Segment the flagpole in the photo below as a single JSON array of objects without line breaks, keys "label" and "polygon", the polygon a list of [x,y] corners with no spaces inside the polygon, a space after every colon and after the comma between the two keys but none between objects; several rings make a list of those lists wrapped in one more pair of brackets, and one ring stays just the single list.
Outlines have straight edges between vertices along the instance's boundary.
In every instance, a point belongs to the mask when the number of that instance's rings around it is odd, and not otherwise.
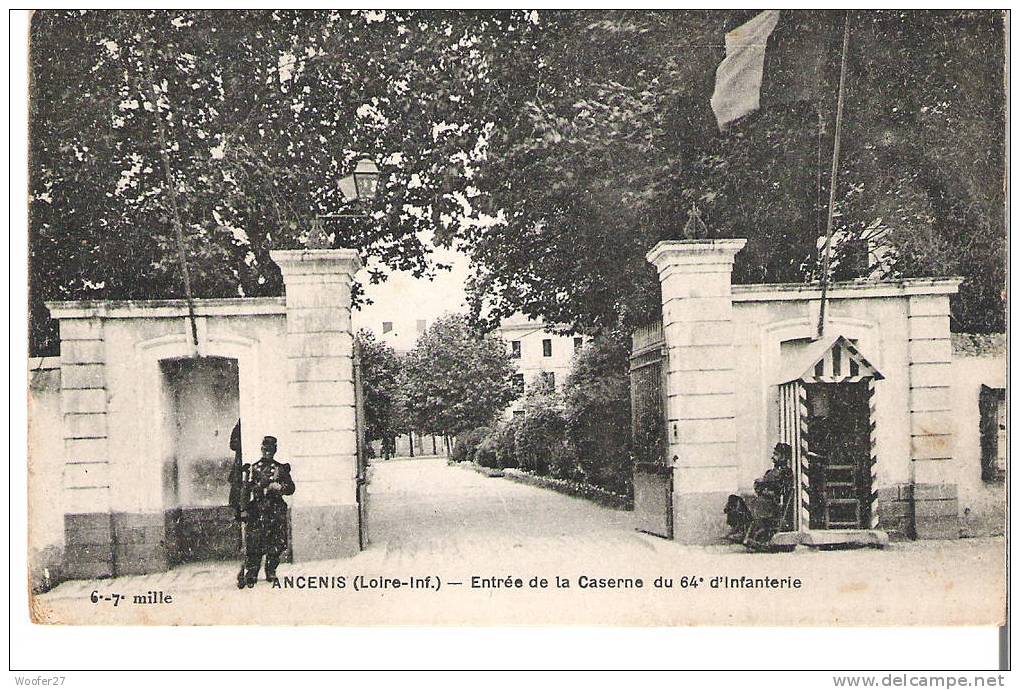
[{"label": "flagpole", "polygon": [[825,241],[823,249],[821,284],[821,297],[817,330],[817,337],[821,337],[824,331],[831,256],[831,245],[840,149],[847,68],[847,59],[850,31],[850,10],[846,14],[842,48],[834,140],[834,145],[832,161]]}]

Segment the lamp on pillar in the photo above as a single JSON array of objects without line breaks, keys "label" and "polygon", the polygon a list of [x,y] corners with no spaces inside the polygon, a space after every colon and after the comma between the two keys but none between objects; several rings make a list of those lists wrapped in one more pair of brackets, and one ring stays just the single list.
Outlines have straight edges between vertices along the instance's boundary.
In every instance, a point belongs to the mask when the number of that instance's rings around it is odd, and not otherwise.
[{"label": "lamp on pillar", "polygon": [[353,205],[355,209],[336,214],[321,214],[316,216],[306,246],[311,250],[332,247],[322,222],[326,219],[352,219],[365,218],[367,214],[365,208],[377,195],[381,174],[378,166],[370,157],[362,157],[356,164],[353,173],[339,179],[338,188],[347,205]]},{"label": "lamp on pillar", "polygon": [[380,174],[379,169],[375,162],[369,158],[362,158],[358,162],[352,175],[355,189],[356,196],[359,201],[371,201],[376,196]]},{"label": "lamp on pillar", "polygon": [[372,201],[377,194],[381,173],[376,163],[369,156],[359,159],[352,174],[340,179],[338,185],[341,193],[348,202],[352,201],[362,205]]},{"label": "lamp on pillar", "polygon": [[[351,318],[351,287],[361,263],[358,251],[349,245],[364,246],[368,244],[358,228],[367,225],[365,207],[378,190],[379,168],[370,158],[360,159],[351,175],[339,179],[338,188],[351,212],[314,216],[303,250],[271,250],[270,257],[279,266],[285,285],[287,366],[287,434],[282,440],[293,466],[297,488],[291,509],[291,543],[294,561],[326,560],[356,554],[366,541],[360,506],[364,506],[367,478],[363,452],[359,454],[357,396],[354,374],[354,341]],[[327,232],[323,221],[328,218],[349,220],[332,235]]]}]

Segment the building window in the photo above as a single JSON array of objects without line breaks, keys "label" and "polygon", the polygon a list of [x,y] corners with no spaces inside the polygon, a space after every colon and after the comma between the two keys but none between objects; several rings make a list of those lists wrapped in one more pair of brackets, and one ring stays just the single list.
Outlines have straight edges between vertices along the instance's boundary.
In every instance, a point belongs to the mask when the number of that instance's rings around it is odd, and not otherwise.
[{"label": "building window", "polygon": [[543,339],[542,343],[543,347],[543,357],[552,357],[552,339]]},{"label": "building window", "polygon": [[1004,480],[1006,460],[1006,409],[1004,388],[992,388],[982,384],[979,397],[981,453],[982,465],[982,479],[991,482],[1000,482]]},{"label": "building window", "polygon": [[583,347],[583,337],[574,337],[573,340],[574,354],[578,353]]},{"label": "building window", "polygon": [[519,396],[524,394],[525,388],[525,381],[524,374],[520,373],[513,375],[513,386],[515,393]]},{"label": "building window", "polygon": [[540,380],[543,391],[553,391],[555,388],[555,372],[540,372]]},{"label": "building window", "polygon": [[511,357],[517,359],[521,358],[521,341],[515,340],[511,342]]},{"label": "building window", "polygon": [[417,333],[421,334],[425,332],[427,323],[425,319],[417,320],[416,325]]},{"label": "building window", "polygon": [[391,332],[393,329],[393,322],[387,321],[382,322],[382,328],[383,334]]}]

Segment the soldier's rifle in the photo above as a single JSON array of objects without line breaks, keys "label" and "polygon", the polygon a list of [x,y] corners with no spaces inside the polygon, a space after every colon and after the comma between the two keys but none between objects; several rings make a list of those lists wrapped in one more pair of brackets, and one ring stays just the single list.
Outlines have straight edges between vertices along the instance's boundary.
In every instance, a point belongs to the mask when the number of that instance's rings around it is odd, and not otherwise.
[{"label": "soldier's rifle", "polygon": [[239,525],[238,533],[239,537],[238,549],[241,561],[238,582],[242,583],[245,576],[245,566],[247,558],[247,526],[248,492],[250,468],[244,465],[241,437],[241,423],[239,419],[231,434],[230,447],[234,452],[234,462],[230,475],[230,491],[229,504],[233,508],[235,517]]}]

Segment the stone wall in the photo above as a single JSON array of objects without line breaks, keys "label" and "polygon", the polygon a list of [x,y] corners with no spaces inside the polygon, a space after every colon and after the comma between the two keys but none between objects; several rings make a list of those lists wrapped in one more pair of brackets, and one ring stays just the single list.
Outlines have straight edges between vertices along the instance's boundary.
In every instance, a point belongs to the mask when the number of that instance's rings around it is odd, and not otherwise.
[{"label": "stone wall", "polygon": [[[238,363],[241,381],[241,415],[245,420],[245,446],[251,451],[258,448],[258,432],[267,433],[286,410],[281,396],[272,394],[285,386],[275,381],[274,372],[282,369],[282,348],[273,341],[283,338],[284,308],[281,300],[196,300],[199,347],[192,342],[185,303],[177,301],[136,302],[52,303],[49,309],[61,322],[63,425],[65,452],[63,467],[64,563],[67,577],[133,574],[165,570],[182,557],[177,542],[181,503],[168,475],[173,472],[175,427],[168,383],[160,362],[208,356],[228,358]],[[228,454],[229,428],[220,429],[224,452]]]},{"label": "stone wall", "polygon": [[[183,301],[50,303],[48,307],[61,325],[60,388],[63,442],[61,507],[63,514],[64,568],[68,577],[95,577],[160,571],[196,554],[183,553],[179,543],[189,528],[170,474],[176,465],[171,395],[161,361],[218,356],[236,362],[245,460],[256,461],[262,435],[275,435],[280,439],[278,460],[291,463],[297,490],[291,501],[294,560],[310,560],[350,555],[359,549],[355,467],[356,450],[349,281],[358,264],[356,254],[339,249],[314,252],[275,252],[284,272],[288,297],[195,301],[197,344],[192,339],[187,306]],[[222,524],[222,506],[198,506],[210,514],[197,517]],[[210,430],[222,436],[224,452],[229,453],[229,428]]]},{"label": "stone wall", "polygon": [[[657,267],[662,288],[663,326],[669,355],[667,424],[674,471],[675,535],[678,540],[693,543],[715,542],[725,531],[721,509],[728,493],[751,490],[754,480],[769,467],[770,450],[779,439],[778,388],[785,343],[808,342],[816,338],[820,290],[813,285],[730,285],[730,269],[741,240],[661,242],[647,257]],[[954,451],[954,426],[947,410],[952,376],[948,300],[958,287],[957,279],[920,279],[899,281],[835,284],[830,288],[826,337],[844,336],[857,343],[858,349],[885,377],[875,385],[875,489],[879,491],[878,510],[881,525],[901,537],[948,538],[959,536]]]},{"label": "stone wall", "polygon": [[110,576],[114,574],[114,546],[110,494],[110,457],[107,439],[107,379],[103,320],[94,316],[62,322],[60,326],[61,350],[61,401],[65,449],[65,462],[63,475],[65,522],[64,575],[74,578]]},{"label": "stone wall", "polygon": [[739,463],[736,446],[735,370],[733,308],[731,293],[731,273],[734,256],[744,246],[745,240],[660,242],[647,257],[657,267],[662,286],[663,330],[668,356],[667,393],[667,456],[673,459],[674,536],[685,543],[711,543],[726,532],[725,517],[722,512],[727,496],[737,486]]},{"label": "stone wall", "polygon": [[64,460],[64,444],[61,406],[60,357],[30,358],[28,374],[28,456],[30,460],[28,470],[28,539],[31,586],[34,592],[45,591],[63,579],[61,571],[64,540],[64,516],[62,510],[53,508],[62,505],[62,480]]},{"label": "stone wall", "polygon": [[1005,523],[1006,486],[1004,481],[985,480],[982,475],[980,397],[982,385],[995,389],[1005,389],[1007,376],[1005,340],[1004,334],[988,335],[954,334],[951,392],[952,415],[956,426],[955,458],[957,467],[956,478],[960,511],[960,528],[962,536],[1004,535]]},{"label": "stone wall", "polygon": [[361,262],[354,250],[308,250],[304,251],[273,251],[271,256],[281,269],[286,287],[287,377],[288,420],[292,445],[290,454],[299,484],[292,503],[294,559],[299,560],[317,560],[355,554],[360,548],[357,496],[356,431],[353,367],[353,340],[351,320],[351,281]]}]

